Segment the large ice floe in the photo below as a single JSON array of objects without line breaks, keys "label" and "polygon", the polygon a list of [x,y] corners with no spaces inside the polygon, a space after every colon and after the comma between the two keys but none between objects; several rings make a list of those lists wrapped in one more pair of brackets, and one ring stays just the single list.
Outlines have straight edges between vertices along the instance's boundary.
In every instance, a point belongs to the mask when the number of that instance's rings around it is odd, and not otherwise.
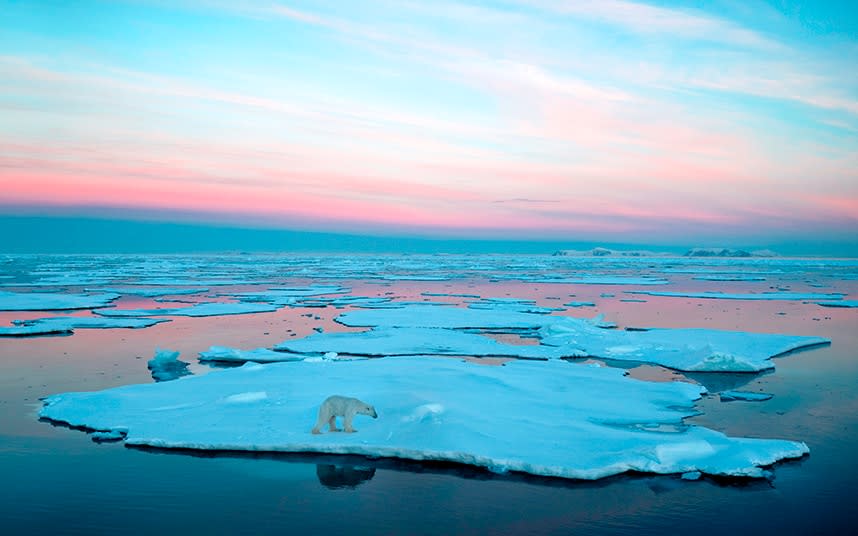
[{"label": "large ice floe", "polygon": [[14,326],[6,327],[0,327],[0,337],[17,337],[73,333],[74,329],[83,328],[112,329],[117,328],[129,328],[136,329],[149,327],[158,323],[168,321],[163,319],[117,318],[83,317],[70,317],[53,317],[25,320],[13,321]]},{"label": "large ice floe", "polygon": [[[559,361],[543,362],[513,361],[504,366],[484,366],[453,359],[412,357],[348,361],[257,364],[161,383],[124,386],[97,392],[56,394],[45,398],[41,418],[124,437],[127,445],[191,449],[329,453],[454,462],[482,467],[495,472],[513,471],[553,477],[595,479],[626,472],[681,473],[696,471],[712,475],[759,477],[766,475],[764,467],[784,459],[800,457],[810,451],[804,443],[790,440],[735,438],[701,426],[687,425],[682,419],[694,414],[693,404],[704,391],[699,385],[677,382],[656,383],[632,379],[618,369]],[[356,433],[310,434],[321,402],[332,393],[357,397],[375,406],[379,419],[355,418]]]},{"label": "large ice floe", "polygon": [[21,293],[0,291],[0,311],[41,311],[87,309],[106,306],[118,298],[119,294],[112,293],[90,294],[50,293]]}]

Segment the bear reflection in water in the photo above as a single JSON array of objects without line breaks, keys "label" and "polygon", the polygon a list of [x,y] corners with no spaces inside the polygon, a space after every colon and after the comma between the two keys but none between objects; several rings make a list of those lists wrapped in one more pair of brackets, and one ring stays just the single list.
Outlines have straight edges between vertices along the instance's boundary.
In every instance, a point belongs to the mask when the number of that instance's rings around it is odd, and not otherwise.
[{"label": "bear reflection in water", "polygon": [[362,484],[370,480],[374,477],[376,470],[374,467],[359,467],[348,465],[337,465],[317,464],[316,469],[317,477],[320,483],[328,489],[353,489]]}]

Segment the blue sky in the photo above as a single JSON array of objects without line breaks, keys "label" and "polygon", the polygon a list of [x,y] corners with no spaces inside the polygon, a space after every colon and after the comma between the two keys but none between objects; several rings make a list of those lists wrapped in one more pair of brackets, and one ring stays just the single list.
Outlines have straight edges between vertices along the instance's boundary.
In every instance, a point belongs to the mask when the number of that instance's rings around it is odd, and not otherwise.
[{"label": "blue sky", "polygon": [[461,238],[694,244],[727,241],[751,244],[850,241],[858,229],[858,31],[858,6],[853,2],[668,2],[517,0],[491,2],[386,0],[368,1],[200,2],[2,2],[0,26],[0,213],[84,217],[120,213],[126,218],[317,231]]}]

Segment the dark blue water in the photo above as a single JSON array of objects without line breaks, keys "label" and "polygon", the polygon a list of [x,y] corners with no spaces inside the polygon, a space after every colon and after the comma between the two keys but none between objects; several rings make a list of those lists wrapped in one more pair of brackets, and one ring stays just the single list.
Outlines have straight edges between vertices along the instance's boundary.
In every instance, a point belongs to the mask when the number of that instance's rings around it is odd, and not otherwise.
[{"label": "dark blue water", "polygon": [[[214,342],[248,348],[273,344],[285,338],[286,325],[300,336],[308,334],[316,323],[326,325],[340,311],[312,310],[321,320],[299,316],[307,311],[289,308],[272,314],[202,319],[185,319],[143,330],[80,330],[74,336],[0,340],[0,533],[5,534],[488,534],[749,534],[855,534],[855,483],[858,479],[858,315],[855,310],[825,310],[813,304],[704,300],[650,299],[645,303],[621,303],[621,292],[613,299],[600,299],[600,294],[618,289],[576,287],[576,299],[599,301],[599,311],[625,325],[698,326],[831,337],[833,345],[779,358],[775,373],[760,375],[695,375],[694,380],[774,393],[774,399],[763,403],[719,402],[717,397],[706,398],[697,405],[703,414],[690,420],[735,435],[797,439],[809,443],[811,456],[774,466],[772,480],[705,479],[688,483],[674,476],[624,475],[592,483],[496,474],[465,467],[343,457],[222,453],[204,456],[194,452],[131,449],[120,443],[94,443],[82,432],[37,421],[38,397],[57,392],[100,389],[123,384],[151,381],[145,363],[155,346],[180,349],[186,359]],[[571,294],[568,288],[479,281],[454,283],[404,283],[374,289],[379,295],[392,289],[406,298],[419,296],[419,291],[476,292],[484,296],[529,295],[550,306],[549,296]],[[658,376],[663,370],[642,368],[634,373]],[[206,368],[195,363],[194,373],[204,373]]]}]

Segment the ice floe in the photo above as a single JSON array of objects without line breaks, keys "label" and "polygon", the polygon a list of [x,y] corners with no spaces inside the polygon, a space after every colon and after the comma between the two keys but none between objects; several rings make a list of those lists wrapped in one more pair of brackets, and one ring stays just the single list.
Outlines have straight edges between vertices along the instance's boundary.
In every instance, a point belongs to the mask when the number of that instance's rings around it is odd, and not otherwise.
[{"label": "ice floe", "polygon": [[718,275],[701,275],[695,276],[691,279],[699,280],[718,281],[745,281],[749,282],[760,281],[766,281],[765,277],[753,275],[742,275],[738,274],[734,275],[724,274]]},{"label": "ice floe", "polygon": [[669,284],[669,280],[655,278],[641,277],[609,276],[587,276],[578,278],[559,278],[555,279],[549,278],[541,278],[531,279],[531,281],[541,283],[585,284],[586,285],[632,285],[643,286],[662,285]]},{"label": "ice floe", "polygon": [[88,309],[107,306],[113,301],[119,298],[119,294],[112,293],[92,294],[48,293],[21,293],[0,291],[0,311],[38,311]]},{"label": "ice floe", "polygon": [[[543,363],[515,361],[503,366],[482,366],[453,359],[423,358],[392,358],[357,361],[252,365],[162,383],[124,386],[97,392],[55,394],[45,399],[40,417],[101,432],[120,431],[127,444],[166,448],[326,453],[454,462],[482,467],[495,472],[513,471],[553,477],[596,479],[629,471],[682,474],[697,471],[705,474],[750,477],[765,476],[764,467],[784,459],[801,457],[810,450],[803,442],[775,439],[734,438],[704,427],[684,424],[682,419],[694,413],[693,404],[702,394],[702,387],[682,382],[646,382],[623,376],[623,370],[553,361]],[[310,434],[321,401],[330,394],[353,396],[374,405],[379,419],[356,418],[357,433]]]},{"label": "ice floe", "polygon": [[816,302],[818,305],[826,307],[847,308],[854,308],[858,307],[858,300],[842,300],[840,301],[826,301]]},{"label": "ice floe", "polygon": [[710,292],[673,292],[651,291],[626,291],[626,293],[633,294],[642,294],[654,296],[671,297],[679,297],[709,299],[744,300],[777,300],[800,301],[827,300],[840,300],[845,294],[833,293],[828,294],[814,293],[776,292],[752,293],[732,293]]},{"label": "ice floe", "polygon": [[676,370],[696,372],[754,372],[774,368],[771,358],[796,349],[831,343],[827,338],[693,328],[636,330],[608,330],[596,328],[589,322],[568,318],[563,322],[555,322],[540,329],[539,335],[543,345],[578,348],[588,356],[621,361],[643,362],[660,365]]},{"label": "ice floe", "polygon": [[147,362],[147,366],[150,371],[153,378],[156,382],[161,382],[173,380],[192,374],[188,369],[189,363],[182,361],[178,359],[180,352],[163,349],[156,349],[155,353],[153,358]]},{"label": "ice floe", "polygon": [[513,357],[525,359],[555,359],[563,357],[582,357],[584,353],[567,345],[562,348],[539,345],[516,345],[503,343],[486,336],[443,328],[406,328],[386,327],[364,332],[327,333],[313,334],[304,338],[287,340],[275,346],[275,349],[301,354],[317,355],[329,352],[365,356],[442,355],[485,357]]},{"label": "ice floe", "polygon": [[78,328],[101,329],[126,328],[136,329],[149,327],[158,323],[168,321],[163,319],[115,318],[85,317],[52,317],[18,321],[14,321],[12,327],[0,327],[0,336],[16,337],[71,333]]},{"label": "ice floe", "polygon": [[147,297],[156,297],[176,295],[191,295],[208,292],[209,288],[171,288],[167,287],[155,288],[121,287],[110,288],[84,289],[88,292],[98,291],[99,292],[108,292],[123,295],[133,295]]},{"label": "ice floe", "polygon": [[726,391],[719,393],[721,402],[732,401],[765,401],[770,399],[774,396],[772,394],[741,391]]},{"label": "ice floe", "polygon": [[274,305],[258,303],[213,303],[199,303],[187,307],[144,309],[101,309],[92,311],[102,316],[119,317],[177,316],[200,317],[244,314],[272,312],[280,308]]}]

